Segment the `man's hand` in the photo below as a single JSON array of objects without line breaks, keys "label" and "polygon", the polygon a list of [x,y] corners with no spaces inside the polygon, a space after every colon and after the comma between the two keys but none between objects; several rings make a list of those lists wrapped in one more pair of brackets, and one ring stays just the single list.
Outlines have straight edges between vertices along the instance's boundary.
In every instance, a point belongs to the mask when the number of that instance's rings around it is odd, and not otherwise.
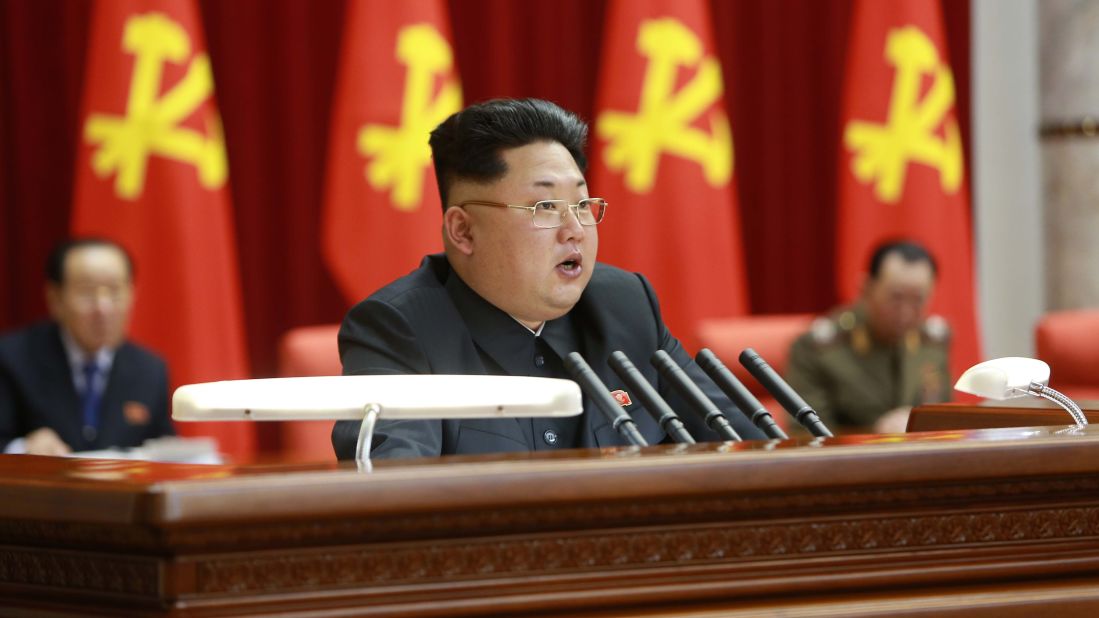
[{"label": "man's hand", "polygon": [[906,428],[909,414],[911,410],[911,406],[902,406],[891,410],[887,412],[874,423],[873,430],[876,433],[904,433]]},{"label": "man's hand", "polygon": [[69,454],[72,450],[53,430],[47,427],[43,427],[28,434],[25,438],[25,448],[27,454],[58,456]]}]

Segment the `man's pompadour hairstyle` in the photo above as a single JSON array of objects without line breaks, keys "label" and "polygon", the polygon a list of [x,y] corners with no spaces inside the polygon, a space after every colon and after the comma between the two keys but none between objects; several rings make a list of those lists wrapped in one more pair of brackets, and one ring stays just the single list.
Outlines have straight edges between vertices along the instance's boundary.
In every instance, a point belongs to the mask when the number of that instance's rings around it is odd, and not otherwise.
[{"label": "man's pompadour hairstyle", "polygon": [[587,124],[574,114],[549,101],[538,99],[495,99],[470,106],[450,116],[431,132],[430,140],[437,182],[444,212],[448,206],[449,187],[457,180],[468,180],[484,183],[492,182],[504,176],[508,170],[501,156],[501,151],[543,141],[560,143],[570,152],[581,171],[586,170],[587,162],[584,152],[588,129]]}]

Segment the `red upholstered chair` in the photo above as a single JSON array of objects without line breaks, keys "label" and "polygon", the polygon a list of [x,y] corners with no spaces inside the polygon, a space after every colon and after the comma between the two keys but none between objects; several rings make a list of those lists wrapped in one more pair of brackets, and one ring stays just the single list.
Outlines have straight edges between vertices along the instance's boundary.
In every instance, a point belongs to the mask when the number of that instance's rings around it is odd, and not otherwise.
[{"label": "red upholstered chair", "polygon": [[1044,315],[1039,321],[1035,329],[1036,356],[1049,364],[1051,369],[1050,386],[1074,399],[1083,400],[1099,400],[1099,309],[1087,309],[1050,312]]},{"label": "red upholstered chair", "polygon": [[[338,354],[337,337],[339,324],[293,328],[284,333],[279,343],[279,376],[284,377],[298,377],[340,375],[343,368]],[[293,421],[281,423],[279,429],[280,458],[293,461],[334,461],[335,457],[330,436],[334,421]]]},{"label": "red upholstered chair", "polygon": [[711,350],[763,404],[781,426],[789,428],[790,418],[760,384],[739,364],[738,357],[743,349],[751,347],[781,375],[785,375],[790,347],[796,338],[809,330],[810,324],[816,316],[812,314],[772,314],[705,320],[700,324],[697,333],[700,346]]}]

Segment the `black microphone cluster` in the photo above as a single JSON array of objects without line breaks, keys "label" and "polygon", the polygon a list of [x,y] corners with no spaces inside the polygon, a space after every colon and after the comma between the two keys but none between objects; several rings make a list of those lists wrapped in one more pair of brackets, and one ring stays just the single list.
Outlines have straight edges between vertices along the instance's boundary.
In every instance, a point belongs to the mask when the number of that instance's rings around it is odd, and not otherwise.
[{"label": "black microphone cluster", "polygon": [[[703,420],[709,428],[727,440],[741,441],[722,410],[695,384],[684,370],[663,350],[657,350],[649,360],[658,372]],[[709,349],[702,349],[695,360],[702,369],[750,421],[770,438],[783,440],[789,438],[767,410]],[[664,431],[676,442],[690,444],[695,442],[680,418],[623,352],[614,351],[607,363],[653,416]],[[649,446],[634,422],[579,353],[572,352],[564,360],[564,367],[616,429],[629,443],[638,446]],[[832,437],[831,433],[813,409],[752,349],[748,348],[741,353],[739,361],[782,406],[789,413],[816,437]]]}]

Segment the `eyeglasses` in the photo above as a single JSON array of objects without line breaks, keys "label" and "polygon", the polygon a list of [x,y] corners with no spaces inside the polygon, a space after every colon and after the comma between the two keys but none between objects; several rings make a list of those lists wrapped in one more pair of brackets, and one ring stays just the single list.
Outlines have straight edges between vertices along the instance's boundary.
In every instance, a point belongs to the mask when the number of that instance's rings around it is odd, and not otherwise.
[{"label": "eyeglasses", "polygon": [[82,310],[89,310],[103,303],[108,303],[112,306],[117,307],[129,302],[132,297],[132,288],[128,283],[99,285],[91,284],[69,283],[62,288],[62,294],[68,297],[75,306]]},{"label": "eyeglasses", "polygon": [[497,202],[473,200],[465,201],[455,206],[462,207],[469,205],[478,205],[519,209],[530,211],[534,225],[539,228],[556,228],[562,225],[570,209],[573,209],[580,224],[586,226],[594,226],[602,221],[606,213],[607,201],[601,198],[588,198],[580,200],[577,204],[571,204],[566,200],[545,200],[539,201],[530,206],[515,205]]}]

